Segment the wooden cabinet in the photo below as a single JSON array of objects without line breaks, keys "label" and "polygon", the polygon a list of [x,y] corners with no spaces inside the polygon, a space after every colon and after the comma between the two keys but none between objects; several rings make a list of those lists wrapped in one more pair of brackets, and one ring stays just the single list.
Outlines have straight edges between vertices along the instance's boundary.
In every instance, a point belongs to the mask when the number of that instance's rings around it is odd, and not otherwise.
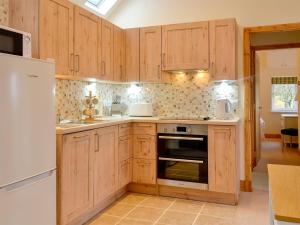
[{"label": "wooden cabinet", "polygon": [[156,134],[156,124],[154,123],[149,123],[137,122],[133,124],[133,134],[142,135],[151,135],[155,136]]},{"label": "wooden cabinet", "polygon": [[119,81],[119,82],[123,81],[125,74],[125,31],[122,29],[118,27],[114,26],[114,33],[113,40],[114,38],[114,43],[113,50],[114,48],[113,63],[114,66],[113,71],[113,80],[115,81]]},{"label": "wooden cabinet", "polygon": [[125,186],[131,182],[132,180],[132,159],[130,158],[128,159],[123,161],[119,163],[119,188],[121,188]]},{"label": "wooden cabinet", "polygon": [[75,21],[74,34],[74,64],[75,75],[83,77],[88,77],[92,75],[96,75],[99,74],[99,68],[98,64],[99,60],[98,55],[99,57],[99,51],[101,44],[101,38],[100,40],[99,35],[101,28],[101,20],[95,15],[79,7],[75,7],[75,12],[74,17]]},{"label": "wooden cabinet", "polygon": [[208,131],[208,149],[209,171],[209,189],[210,191],[226,193],[237,193],[239,189],[239,175],[238,177],[239,170],[237,149],[236,142],[236,126],[209,126]]},{"label": "wooden cabinet", "polygon": [[139,28],[132,28],[134,29],[129,29],[125,30],[125,63],[126,67],[125,72],[125,76],[124,81],[128,82],[133,81],[139,81],[140,69],[140,48],[139,43],[140,37]]},{"label": "wooden cabinet", "polygon": [[156,159],[156,136],[148,135],[134,135],[134,150],[133,154],[134,158],[139,159]]},{"label": "wooden cabinet", "polygon": [[137,183],[146,184],[156,184],[156,160],[142,159],[133,159],[133,176],[132,178],[133,182]]},{"label": "wooden cabinet", "polygon": [[133,144],[132,135],[127,135],[125,136],[119,137],[119,162],[121,162],[130,158],[132,158],[132,154]]},{"label": "wooden cabinet", "polygon": [[161,65],[161,34],[161,26],[157,26],[155,27],[151,27],[141,28],[140,31],[140,81],[145,82],[159,82],[162,80]]},{"label": "wooden cabinet", "polygon": [[86,211],[93,207],[93,160],[94,140],[92,132],[87,131],[73,134],[63,135],[62,142],[63,148],[59,153],[60,159],[58,162],[58,172],[59,176],[58,181],[58,190],[60,194],[58,199],[59,209],[61,209],[60,213],[59,224],[63,225],[67,224],[84,213]]},{"label": "wooden cabinet", "polygon": [[209,41],[208,22],[194,22],[196,23],[191,23],[171,25],[162,26],[162,66],[163,70],[169,71],[176,70],[205,70],[209,69]]},{"label": "wooden cabinet", "polygon": [[103,20],[102,21],[102,36],[101,41],[102,39],[101,52],[101,57],[102,61],[101,62],[101,79],[106,80],[112,80],[114,79],[113,70],[113,50],[114,52],[113,46],[114,40],[113,42],[114,29],[114,25],[107,21]]},{"label": "wooden cabinet", "polygon": [[74,8],[73,4],[68,1],[62,0],[40,0],[40,21],[39,44],[39,55],[41,59],[51,58],[55,59],[56,74],[65,75],[73,75],[74,69],[73,61],[74,59],[74,54],[73,50],[74,40],[73,42],[74,34],[73,30],[74,24],[73,18],[74,14]]},{"label": "wooden cabinet", "polygon": [[94,167],[94,206],[103,200],[104,200],[114,193],[116,191],[118,182],[118,128],[116,125],[111,127],[102,128],[96,130],[95,135],[95,142]]},{"label": "wooden cabinet", "polygon": [[210,33],[210,74],[212,79],[217,80],[232,80],[236,79],[236,23],[235,19],[227,19],[223,20],[209,21]]}]

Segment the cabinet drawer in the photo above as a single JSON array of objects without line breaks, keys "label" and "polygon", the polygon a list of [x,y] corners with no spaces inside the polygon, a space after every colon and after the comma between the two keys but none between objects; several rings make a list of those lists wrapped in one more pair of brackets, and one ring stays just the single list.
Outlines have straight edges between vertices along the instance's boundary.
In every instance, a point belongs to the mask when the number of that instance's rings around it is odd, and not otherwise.
[{"label": "cabinet drawer", "polygon": [[152,135],[156,135],[156,124],[154,123],[134,123],[133,126],[133,134]]},{"label": "cabinet drawer", "polygon": [[123,123],[125,124],[120,124],[119,127],[119,137],[130,135],[132,134],[132,123]]},{"label": "cabinet drawer", "polygon": [[134,135],[134,145],[133,150],[134,148],[133,154],[134,158],[139,159],[156,159],[156,136],[148,135]]},{"label": "cabinet drawer", "polygon": [[126,135],[128,136],[119,137],[119,162],[126,160],[132,157],[132,151],[133,153],[132,147],[133,149],[132,138],[133,140],[132,135]]},{"label": "cabinet drawer", "polygon": [[132,159],[128,159],[119,163],[119,188],[121,188],[125,186],[131,182],[132,178]]},{"label": "cabinet drawer", "polygon": [[138,159],[133,159],[133,179],[132,177],[133,182],[137,183],[148,184],[156,184],[156,160]]}]

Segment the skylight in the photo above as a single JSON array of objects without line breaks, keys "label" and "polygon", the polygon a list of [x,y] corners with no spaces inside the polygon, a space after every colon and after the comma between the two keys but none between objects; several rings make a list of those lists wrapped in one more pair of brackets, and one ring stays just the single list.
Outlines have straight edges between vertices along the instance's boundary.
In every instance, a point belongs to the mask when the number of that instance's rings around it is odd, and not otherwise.
[{"label": "skylight", "polygon": [[103,15],[106,15],[119,0],[87,0],[85,4],[88,7]]}]

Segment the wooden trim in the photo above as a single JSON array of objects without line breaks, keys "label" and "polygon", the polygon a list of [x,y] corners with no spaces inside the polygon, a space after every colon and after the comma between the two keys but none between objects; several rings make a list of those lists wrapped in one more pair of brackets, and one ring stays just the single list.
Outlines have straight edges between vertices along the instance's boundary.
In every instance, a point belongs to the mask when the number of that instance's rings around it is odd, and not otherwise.
[{"label": "wooden trim", "polygon": [[251,51],[266,50],[282,49],[293,48],[300,48],[300,43],[292,43],[288,44],[281,44],[267,45],[251,46],[250,45]]},{"label": "wooden trim", "polygon": [[300,23],[292,23],[290,24],[281,24],[268,26],[248,27],[244,29],[244,44],[243,48],[244,54],[244,111],[244,140],[245,162],[245,174],[246,190],[252,190],[251,186],[252,176],[252,151],[255,145],[253,136],[252,136],[254,127],[253,115],[254,111],[253,104],[254,99],[253,98],[254,85],[253,82],[253,74],[251,74],[251,51],[250,34],[256,33],[273,32],[280,32],[300,30]]},{"label": "wooden trim", "polygon": [[251,192],[252,190],[252,186],[251,181],[241,180],[240,183],[240,191],[245,192]]},{"label": "wooden trim", "polygon": [[277,139],[281,139],[281,134],[267,134],[267,132],[264,136],[266,137],[264,138]]}]

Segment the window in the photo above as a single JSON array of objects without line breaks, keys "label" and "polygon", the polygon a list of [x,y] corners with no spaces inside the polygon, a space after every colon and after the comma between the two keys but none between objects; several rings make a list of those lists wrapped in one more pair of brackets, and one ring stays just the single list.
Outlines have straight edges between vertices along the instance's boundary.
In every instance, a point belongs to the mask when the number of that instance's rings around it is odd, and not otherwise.
[{"label": "window", "polygon": [[113,7],[119,0],[87,0],[85,4],[88,7],[103,15],[106,15]]},{"label": "window", "polygon": [[272,111],[275,112],[297,112],[298,108],[297,102],[295,101],[297,93],[297,77],[272,77]]}]

